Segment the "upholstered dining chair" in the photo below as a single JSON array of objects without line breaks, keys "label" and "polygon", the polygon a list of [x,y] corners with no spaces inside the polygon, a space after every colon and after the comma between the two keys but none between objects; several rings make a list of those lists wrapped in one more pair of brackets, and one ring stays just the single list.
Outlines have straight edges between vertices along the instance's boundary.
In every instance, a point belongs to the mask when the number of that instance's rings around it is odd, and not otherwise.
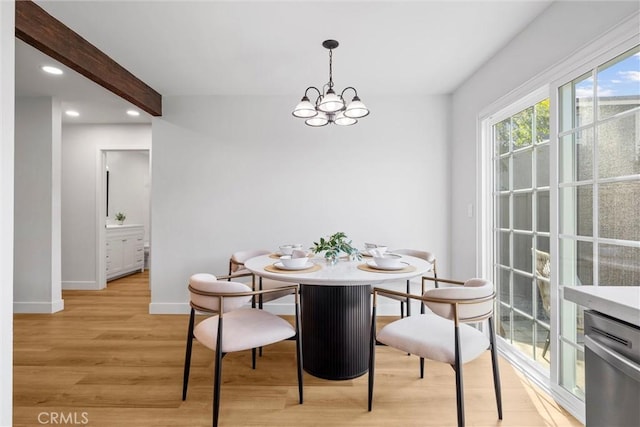
[{"label": "upholstered dining chair", "polygon": [[[368,403],[368,410],[372,411],[376,343],[380,343],[424,358],[449,364],[455,369],[458,426],[465,426],[464,410],[462,365],[475,359],[489,349],[491,353],[494,387],[499,419],[503,419],[500,382],[493,317],[495,298],[494,288],[492,282],[482,279],[471,279],[463,282],[446,279],[437,279],[441,282],[459,286],[427,290],[422,296],[412,295],[378,288],[374,288],[374,292],[370,344]],[[424,303],[432,312],[410,316],[391,322],[376,333],[376,314],[377,296],[389,294],[416,299]],[[488,322],[488,335],[467,324],[484,322]],[[421,365],[420,378],[424,377],[424,371]]]},{"label": "upholstered dining chair", "polygon": [[[292,283],[286,290],[295,296],[295,321],[293,326],[281,317],[255,307],[254,296],[269,294],[278,290],[252,290],[247,284],[225,280],[228,276],[220,277],[205,273],[192,275],[189,284],[191,311],[187,339],[183,384],[183,400],[186,400],[193,339],[215,352],[213,404],[213,427],[218,425],[221,387],[222,359],[228,353],[251,349],[255,367],[255,348],[294,338],[296,343],[297,374],[298,382],[299,404],[303,402],[302,352],[300,338],[299,300],[298,285]],[[200,322],[194,327],[196,311],[214,315]],[[252,302],[252,307],[245,307],[248,302]]]},{"label": "upholstered dining chair", "polygon": [[[388,252],[411,256],[423,259],[432,264],[432,268],[431,272],[435,280],[434,284],[437,289],[438,286],[436,264],[436,258],[431,252],[414,249],[396,249]],[[409,298],[388,294],[390,295],[383,295],[388,298],[396,300],[400,302],[400,315],[403,319],[405,311],[404,308],[406,305],[406,312],[407,316],[411,316],[411,306]],[[421,294],[425,293],[427,286],[427,279],[423,277],[424,278],[420,278],[421,286]],[[412,280],[408,279],[406,281],[406,293],[411,294],[411,286]],[[421,313],[424,313],[424,304],[421,304]]]},{"label": "upholstered dining chair", "polygon": [[[278,299],[291,294],[287,289],[292,283],[259,277],[257,279],[257,290],[263,290],[267,289],[269,290],[285,288],[276,292],[272,292],[261,294],[257,296],[258,307],[262,308],[264,303]],[[269,255],[273,251],[262,249],[248,250],[237,251],[232,254],[229,261],[229,275],[233,275],[251,273],[245,268],[244,264],[248,259],[263,255]],[[274,262],[278,260],[274,259]],[[254,290],[256,289],[254,285]]]}]

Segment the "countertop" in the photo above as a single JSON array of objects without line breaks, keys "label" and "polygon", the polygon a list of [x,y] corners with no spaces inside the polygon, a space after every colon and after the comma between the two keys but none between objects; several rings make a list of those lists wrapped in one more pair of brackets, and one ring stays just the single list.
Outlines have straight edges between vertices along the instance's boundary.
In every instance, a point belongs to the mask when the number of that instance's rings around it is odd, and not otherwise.
[{"label": "countertop", "polygon": [[564,294],[565,299],[587,308],[640,327],[640,286],[577,286],[575,287],[564,287]]}]

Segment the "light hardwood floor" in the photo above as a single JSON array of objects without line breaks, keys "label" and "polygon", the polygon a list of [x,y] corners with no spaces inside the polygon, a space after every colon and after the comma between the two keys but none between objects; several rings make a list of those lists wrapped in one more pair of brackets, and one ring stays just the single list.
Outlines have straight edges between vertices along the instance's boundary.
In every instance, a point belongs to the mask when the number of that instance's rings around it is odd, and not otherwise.
[{"label": "light hardwood floor", "polygon": [[[14,319],[14,426],[37,426],[56,417],[67,420],[67,425],[114,426],[205,426],[211,424],[213,353],[200,345],[194,344],[191,375],[187,401],[181,401],[182,378],[187,320],[187,315],[148,315],[149,292],[147,272],[110,282],[104,291],[63,291],[65,311],[50,315],[15,314]],[[418,379],[418,359],[382,346],[377,349],[376,382],[373,412],[367,412],[367,375],[354,380],[336,382],[321,380],[305,374],[304,405],[298,405],[293,341],[266,347],[255,371],[250,368],[250,352],[231,354],[224,358],[220,426],[447,426],[456,425],[454,372],[448,365],[427,362],[424,379]],[[466,419],[469,426],[581,426],[578,422],[501,359],[504,419],[498,421],[492,384],[489,352],[485,356],[464,366]]]}]

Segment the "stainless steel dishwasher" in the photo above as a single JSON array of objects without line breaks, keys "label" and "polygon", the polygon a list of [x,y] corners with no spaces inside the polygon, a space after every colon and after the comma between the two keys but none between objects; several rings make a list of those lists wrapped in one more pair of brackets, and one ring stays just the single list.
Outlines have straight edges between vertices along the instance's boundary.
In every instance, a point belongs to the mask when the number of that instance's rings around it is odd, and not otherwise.
[{"label": "stainless steel dishwasher", "polygon": [[585,351],[586,427],[640,427],[640,328],[594,311],[590,310],[584,312],[585,328]]}]

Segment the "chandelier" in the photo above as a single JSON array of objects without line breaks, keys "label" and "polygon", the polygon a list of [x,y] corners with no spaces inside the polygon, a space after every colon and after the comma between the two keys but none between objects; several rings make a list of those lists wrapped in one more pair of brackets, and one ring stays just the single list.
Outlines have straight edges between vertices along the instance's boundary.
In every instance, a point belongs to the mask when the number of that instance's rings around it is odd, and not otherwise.
[{"label": "chandelier", "polygon": [[[367,116],[369,112],[368,108],[361,101],[355,88],[350,86],[344,89],[339,95],[335,93],[332,75],[332,51],[340,45],[337,40],[325,40],[322,44],[325,48],[329,50],[329,82],[324,85],[321,92],[318,88],[311,86],[307,88],[301,100],[295,108],[292,114],[296,117],[305,119],[306,124],[313,127],[320,127],[332,123],[338,125],[352,125],[357,123],[358,119]],[[344,95],[347,90],[351,90],[355,93],[350,103],[346,104],[344,99]],[[315,100],[315,103],[311,103],[307,93],[311,90],[317,92],[318,96]]]}]

